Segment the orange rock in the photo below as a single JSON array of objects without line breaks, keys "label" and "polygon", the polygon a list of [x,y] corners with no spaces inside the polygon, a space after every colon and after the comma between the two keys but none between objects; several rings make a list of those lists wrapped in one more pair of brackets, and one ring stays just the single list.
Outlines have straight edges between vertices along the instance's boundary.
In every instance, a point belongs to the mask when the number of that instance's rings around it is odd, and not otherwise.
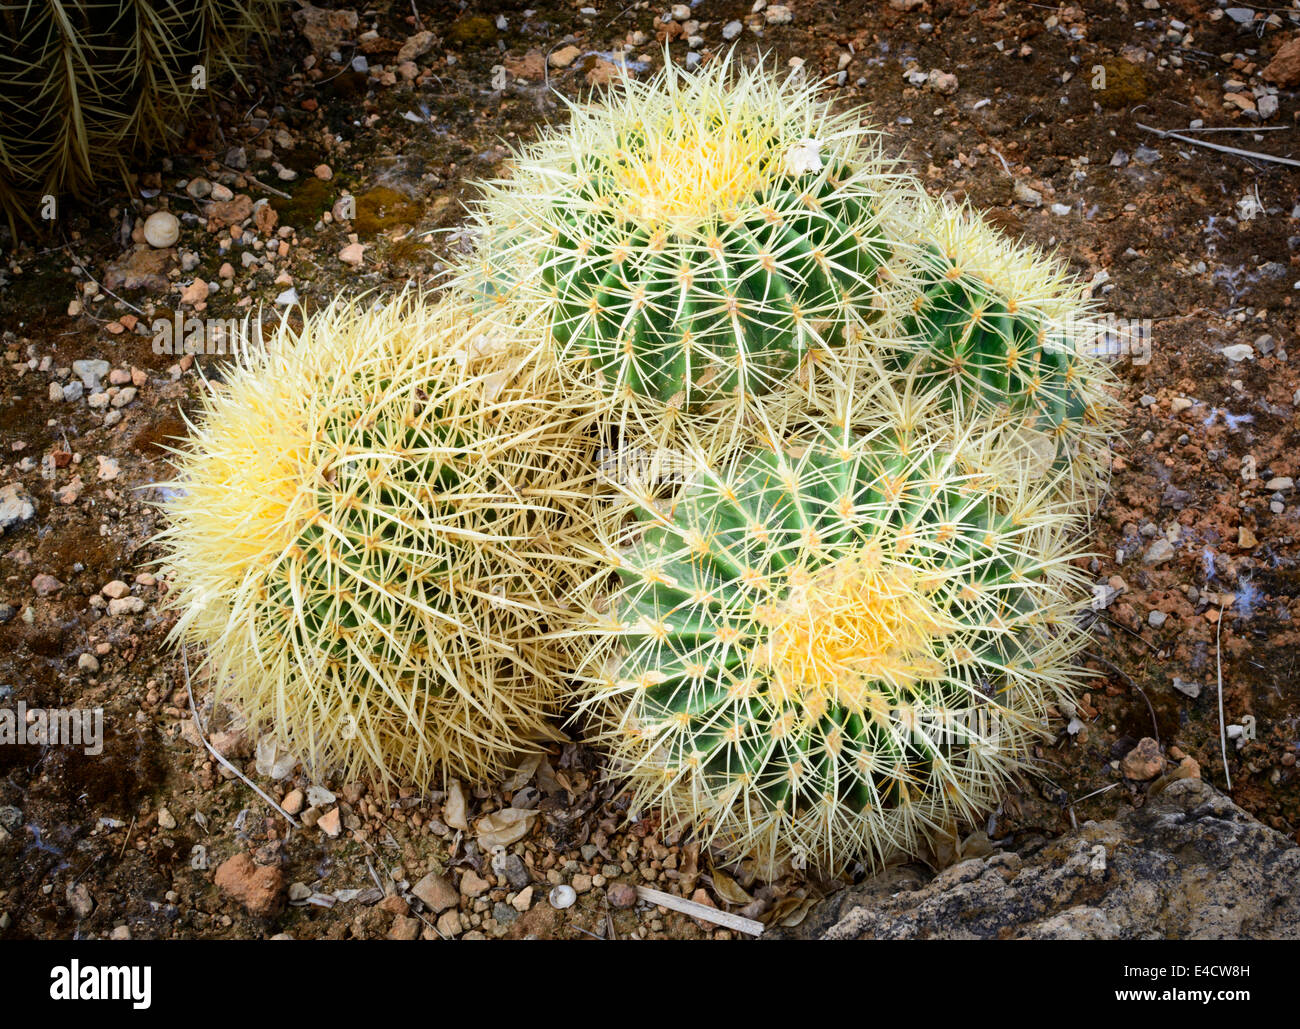
[{"label": "orange rock", "polygon": [[318,828],[332,838],[337,837],[341,831],[341,814],[338,808],[335,807],[325,814],[321,816],[317,824]]},{"label": "orange rock", "polygon": [[228,859],[219,866],[215,874],[214,883],[226,894],[239,902],[254,916],[265,917],[275,913],[283,906],[284,899],[283,894],[284,882],[282,873],[276,868],[256,865],[248,855],[241,852]]},{"label": "orange rock", "polygon": [[389,933],[389,939],[410,941],[418,939],[421,931],[421,922],[416,918],[399,914],[395,918]]},{"label": "orange rock", "polygon": [[511,75],[522,81],[541,80],[545,75],[545,56],[541,50],[531,49],[521,58],[505,57],[504,63],[507,70]]},{"label": "orange rock", "polygon": [[197,278],[182,290],[180,298],[180,304],[196,305],[206,300],[209,295],[209,286],[202,278]]},{"label": "orange rock", "polygon": [[[716,904],[703,887],[695,890],[690,899],[695,902],[711,908],[716,908]],[[711,931],[717,928],[717,924],[694,918],[693,921],[702,928],[706,930]]]},{"label": "orange rock", "polygon": [[1193,758],[1189,756],[1184,756],[1174,774],[1178,778],[1200,778],[1201,774],[1199,763]]},{"label": "orange rock", "polygon": [[593,86],[607,86],[615,80],[622,77],[623,72],[618,66],[601,58],[597,58],[586,72],[586,82]]},{"label": "orange rock", "polygon": [[1281,87],[1288,88],[1300,85],[1300,34],[1296,34],[1279,49],[1273,59],[1261,72],[1262,77]]},{"label": "orange rock", "polygon": [[212,203],[207,210],[210,231],[242,222],[253,214],[253,201],[247,194],[239,194],[229,201]]},{"label": "orange rock", "polygon": [[278,222],[278,213],[268,204],[263,204],[254,210],[254,221],[259,233],[263,235],[269,235],[275,228]]},{"label": "orange rock", "polygon": [[1160,775],[1164,768],[1164,759],[1158,743],[1150,737],[1145,737],[1121,760],[1121,770],[1126,778],[1136,781],[1148,781]]}]

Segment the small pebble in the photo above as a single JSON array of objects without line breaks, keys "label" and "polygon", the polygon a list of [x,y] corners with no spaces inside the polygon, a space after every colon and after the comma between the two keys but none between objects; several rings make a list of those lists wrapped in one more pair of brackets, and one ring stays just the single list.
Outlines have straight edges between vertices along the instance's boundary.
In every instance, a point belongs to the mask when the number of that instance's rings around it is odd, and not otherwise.
[{"label": "small pebble", "polygon": [[569,885],[562,884],[556,886],[549,892],[548,901],[554,909],[566,909],[570,907],[576,902],[577,896],[576,891]]},{"label": "small pebble", "polygon": [[180,224],[175,215],[165,211],[159,211],[150,215],[144,224],[144,234],[146,242],[156,249],[164,249],[175,245],[179,238],[180,232]]},{"label": "small pebble", "polygon": [[606,895],[613,908],[625,910],[634,907],[637,901],[637,894],[635,888],[624,882],[614,882],[607,888]]}]

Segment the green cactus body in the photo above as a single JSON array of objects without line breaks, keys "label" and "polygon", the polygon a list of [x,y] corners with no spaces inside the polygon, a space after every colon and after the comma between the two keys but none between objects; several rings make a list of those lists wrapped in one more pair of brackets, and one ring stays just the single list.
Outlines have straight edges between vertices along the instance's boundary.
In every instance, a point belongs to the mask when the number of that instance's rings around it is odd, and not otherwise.
[{"label": "green cactus body", "polygon": [[552,331],[564,357],[592,363],[613,390],[689,405],[720,396],[767,393],[791,373],[810,349],[832,345],[842,337],[849,311],[869,304],[874,274],[886,253],[869,197],[855,194],[847,168],[836,174],[783,178],[707,222],[684,229],[642,224],[585,202],[602,179],[599,172],[587,178],[591,185],[557,204],[557,219],[562,225],[541,264],[542,280],[553,293]]},{"label": "green cactus body", "polygon": [[639,802],[663,804],[670,819],[704,824],[713,840],[772,861],[796,855],[825,868],[915,851],[927,835],[987,811],[1010,772],[1017,767],[1048,702],[1068,684],[1072,636],[1065,625],[1077,584],[1067,562],[1071,515],[1046,503],[1025,478],[1001,469],[968,468],[942,443],[886,432],[863,437],[818,432],[811,443],[749,454],[725,470],[704,471],[665,514],[644,513],[629,546],[612,551],[620,582],[603,625],[625,649],[596,691],[618,770],[630,776]]},{"label": "green cactus body", "polygon": [[853,115],[836,115],[810,88],[721,62],[693,76],[670,67],[649,82],[628,82],[603,105],[574,107],[569,126],[549,132],[516,157],[513,177],[487,186],[477,217],[484,239],[460,278],[474,293],[542,315],[568,368],[590,377],[620,406],[681,410],[774,392],[805,362],[844,348],[848,327],[869,315],[879,290],[878,271],[891,252],[885,226],[900,186]]},{"label": "green cactus body", "polygon": [[1012,428],[1043,455],[1049,470],[1068,470],[1074,482],[1095,490],[1108,465],[1105,438],[1109,430],[1112,374],[1094,351],[1098,327],[1083,288],[1050,258],[1001,237],[974,212],[942,200],[921,199],[913,214],[915,236],[899,250],[896,313],[876,327],[875,337],[889,350],[888,367],[914,374],[920,384],[942,384],[960,409]]},{"label": "green cactus body", "polygon": [[926,255],[922,292],[914,313],[904,321],[904,336],[925,341],[926,347],[916,365],[924,381],[951,378],[958,390],[970,396],[978,407],[1004,406],[1028,417],[1031,427],[1054,433],[1071,422],[1082,424],[1090,414],[1083,390],[1081,360],[1066,328],[1053,325],[1041,310],[1020,308],[987,283],[961,273],[958,265],[934,249]]},{"label": "green cactus body", "polygon": [[[452,513],[447,502],[436,498],[466,488],[465,468],[473,455],[449,428],[438,406],[417,400],[413,390],[374,409],[365,394],[371,384],[364,375],[341,385],[340,404],[326,412],[311,463],[333,469],[317,483],[308,507],[320,516],[306,518],[296,537],[269,569],[266,601],[253,616],[291,652],[323,656],[322,673],[346,682],[356,633],[375,634],[368,660],[384,666],[402,663],[402,650],[429,631],[427,610],[448,611],[447,584],[437,581],[449,568],[440,530]],[[401,679],[406,687],[435,696],[442,694],[442,676],[429,666],[414,661]],[[387,587],[394,579],[421,595],[395,602]],[[381,396],[391,387],[391,381],[372,384]]]}]

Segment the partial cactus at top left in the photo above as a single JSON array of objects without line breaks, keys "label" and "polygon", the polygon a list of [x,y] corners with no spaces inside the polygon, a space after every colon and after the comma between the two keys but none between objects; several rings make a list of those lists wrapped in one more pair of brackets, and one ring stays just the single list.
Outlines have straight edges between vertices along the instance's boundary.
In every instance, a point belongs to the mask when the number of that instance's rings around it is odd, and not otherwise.
[{"label": "partial cactus at top left", "polygon": [[177,477],[163,506],[170,525],[161,536],[177,619],[172,638],[199,646],[219,698],[231,701],[257,729],[270,732],[318,773],[336,767],[386,783],[427,783],[446,772],[480,781],[502,772],[514,755],[553,737],[558,691],[574,659],[565,648],[563,598],[577,597],[587,573],[572,536],[585,531],[582,491],[592,463],[588,409],[559,393],[553,365],[539,359],[540,340],[468,313],[464,306],[407,295],[385,303],[342,302],[308,319],[300,333],[282,323],[264,353],[246,354],[205,397],[190,438],[177,454]]},{"label": "partial cactus at top left", "polygon": [[[0,5],[0,203],[12,226],[35,223],[42,195],[85,197],[106,171],[124,173],[136,153],[154,150],[173,137],[177,123],[217,77],[244,64],[242,52],[251,33],[265,33],[276,18],[277,0],[181,0],[175,3],[47,0]],[[195,66],[201,66],[205,81],[194,87]]]},{"label": "partial cactus at top left", "polygon": [[808,86],[723,60],[692,75],[669,66],[652,80],[624,82],[604,104],[573,105],[568,126],[550,131],[516,155],[511,178],[488,184],[477,213],[482,245],[461,280],[489,301],[541,312],[567,368],[599,383],[619,411],[648,417],[773,392],[822,355],[840,348],[852,319],[868,316],[877,290],[877,270],[891,251],[884,223],[900,187],[856,113],[838,114]]}]

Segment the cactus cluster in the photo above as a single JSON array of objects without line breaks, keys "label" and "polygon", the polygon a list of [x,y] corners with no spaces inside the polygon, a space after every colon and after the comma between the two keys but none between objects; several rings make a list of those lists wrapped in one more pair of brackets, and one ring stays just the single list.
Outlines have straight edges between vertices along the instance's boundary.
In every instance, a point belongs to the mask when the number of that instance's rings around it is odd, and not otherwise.
[{"label": "cactus cluster", "polygon": [[[479,778],[499,772],[506,755],[550,734],[562,694],[632,788],[635,809],[653,807],[733,854],[833,868],[912,852],[988,810],[1021,767],[1051,705],[1076,682],[1079,533],[1105,466],[1107,372],[1089,352],[1089,305],[1058,265],[892,170],[855,112],[835,113],[813,88],[723,59],[693,77],[672,68],[616,89],[606,104],[573,105],[569,122],[516,153],[511,176],[486,185],[476,213],[479,245],[456,272],[448,300],[335,307],[236,368],[207,399],[181,466],[165,539],[178,586],[176,637],[204,643],[214,675],[248,713],[321,762],[420,783],[446,770]],[[595,459],[600,446],[668,448],[684,462],[685,480],[603,479]]]},{"label": "cactus cluster", "polygon": [[205,95],[193,88],[194,67],[200,64],[209,83],[242,66],[248,36],[267,32],[276,16],[277,0],[183,0],[174,3],[58,0],[28,1],[0,6],[0,205],[12,226],[35,223],[41,196],[85,196],[108,169],[126,174],[128,160],[140,152],[155,149],[171,137],[196,99]]},{"label": "cactus cluster", "polygon": [[487,185],[476,215],[483,240],[477,259],[466,268],[462,280],[490,302],[541,311],[565,366],[599,383],[622,415],[637,414],[651,430],[663,415],[773,393],[809,362],[840,348],[851,325],[870,310],[879,291],[878,270],[892,252],[885,224],[901,188],[857,114],[837,114],[810,87],[721,61],[693,76],[670,67],[647,83],[630,82],[607,104],[573,105],[567,126],[549,131],[516,155],[511,178]]},{"label": "cactus cluster", "polygon": [[[617,580],[603,615],[592,610],[591,630],[609,646],[596,649],[579,696],[640,805],[661,806],[670,824],[693,824],[711,840],[772,867],[792,858],[823,868],[906,853],[990,808],[1018,765],[1048,704],[1070,690],[1078,574],[1069,564],[1075,516],[1046,483],[986,435],[958,425],[937,393],[864,387],[838,419],[808,426],[775,444],[719,455],[696,447],[690,483],[666,505],[635,493],[606,513],[603,556]],[[640,507],[638,518],[626,518],[629,502]]]},{"label": "cactus cluster", "polygon": [[480,780],[500,772],[512,755],[555,735],[558,694],[573,659],[556,627],[563,596],[575,594],[585,574],[568,541],[591,462],[587,414],[578,404],[559,405],[552,365],[534,359],[537,342],[459,307],[408,294],[385,305],[341,302],[309,319],[299,333],[283,322],[264,350],[247,352],[205,396],[188,444],[178,452],[162,542],[174,582],[175,638],[201,646],[219,695],[234,702],[254,726],[270,731],[318,772],[339,766],[386,783],[425,782],[444,772]]},{"label": "cactus cluster", "polygon": [[[603,431],[609,445],[690,454],[688,483],[623,481],[597,500],[598,556],[611,578],[584,625],[593,642],[572,697],[642,806],[662,808],[670,822],[695,825],[733,853],[835,867],[854,857],[876,862],[985,811],[1022,761],[1050,703],[1071,687],[1079,527],[1106,469],[1107,371],[1088,351],[1093,325],[1084,293],[1052,258],[1000,236],[971,211],[926,192],[884,160],[857,112],[836,113],[811,86],[722,60],[692,77],[670,67],[648,81],[627,83],[604,104],[572,105],[569,122],[516,153],[511,176],[486,185],[476,216],[481,242],[457,280],[486,306],[525,311],[542,321],[569,382],[604,395]],[[959,712],[968,717],[954,735],[933,726]]]}]

